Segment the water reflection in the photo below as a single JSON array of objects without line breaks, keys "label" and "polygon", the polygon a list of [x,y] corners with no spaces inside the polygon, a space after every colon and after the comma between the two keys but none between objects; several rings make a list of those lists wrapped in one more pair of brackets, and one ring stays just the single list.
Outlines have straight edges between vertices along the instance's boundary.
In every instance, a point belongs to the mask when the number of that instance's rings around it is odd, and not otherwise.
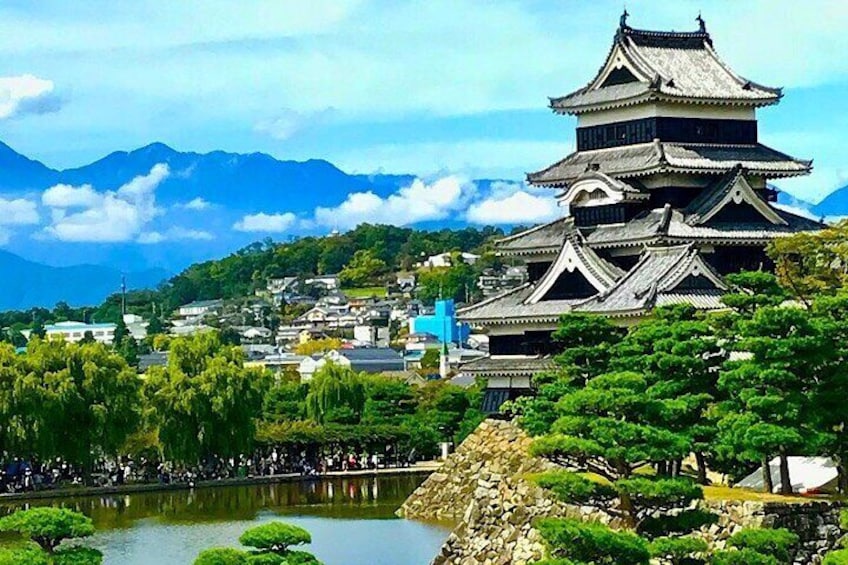
[{"label": "water reflection", "polygon": [[197,489],[38,500],[23,502],[0,503],[0,511],[4,514],[29,506],[50,505],[67,507],[82,512],[91,517],[98,529],[129,528],[138,520],[150,518],[166,523],[192,523],[256,519],[260,511],[265,510],[280,514],[295,514],[334,518],[354,518],[385,519],[394,517],[394,512],[404,500],[423,480],[423,476],[405,475],[392,477],[357,477],[284,483],[201,488]]}]

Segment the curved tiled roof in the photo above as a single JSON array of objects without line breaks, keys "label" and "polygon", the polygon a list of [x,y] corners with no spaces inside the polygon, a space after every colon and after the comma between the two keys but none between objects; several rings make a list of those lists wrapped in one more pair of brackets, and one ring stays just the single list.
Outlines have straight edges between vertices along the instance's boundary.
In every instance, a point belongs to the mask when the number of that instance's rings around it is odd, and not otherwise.
[{"label": "curved tiled roof", "polygon": [[[689,32],[665,32],[642,30],[621,26],[617,33],[604,65],[588,85],[565,96],[551,99],[551,107],[555,112],[577,114],[588,111],[621,106],[653,100],[678,101],[713,104],[737,104],[759,106],[777,103],[782,96],[781,89],[763,86],[739,76],[717,55],[707,31]],[[633,75],[634,81],[610,84],[605,81],[612,70],[623,66]]]},{"label": "curved tiled roof", "polygon": [[542,253],[551,253],[556,254],[559,249],[572,221],[570,217],[562,217],[549,223],[537,226],[510,236],[497,240],[494,245],[501,255],[526,255]]},{"label": "curved tiled roof", "polygon": [[657,173],[672,172],[723,174],[740,164],[752,175],[774,178],[808,174],[813,166],[811,161],[799,160],[761,144],[743,145],[726,145],[661,142],[657,140],[653,142],[588,151],[577,151],[543,170],[526,175],[528,182],[535,185],[556,187],[567,186],[589,169],[594,168],[614,178],[628,178]]}]

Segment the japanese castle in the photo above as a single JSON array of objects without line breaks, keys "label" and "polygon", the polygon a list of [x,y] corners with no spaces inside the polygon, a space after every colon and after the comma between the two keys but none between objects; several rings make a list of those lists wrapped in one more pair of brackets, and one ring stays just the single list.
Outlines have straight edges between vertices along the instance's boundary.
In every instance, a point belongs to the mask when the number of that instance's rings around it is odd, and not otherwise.
[{"label": "japanese castle", "polygon": [[721,275],[747,269],[772,269],[764,248],[771,239],[800,231],[821,229],[822,224],[774,207],[777,192],[768,186],[770,180],[809,174],[813,162],[795,158],[759,143],[756,109],[779,103],[783,91],[742,78],[718,57],[703,20],[698,16],[699,29],[690,33],[637,30],[628,26],[625,11],[606,60],[595,77],[583,88],[549,101],[554,114],[577,116],[576,151],[546,168],[526,176],[531,185],[552,188],[566,213],[559,219],[498,241],[499,254],[525,260],[530,281],[516,288],[458,311],[460,319],[489,331],[490,356],[463,366],[463,371],[489,379],[484,409],[494,411],[504,401],[529,391],[531,375],[553,367],[551,335],[563,313],[582,312],[608,316],[623,324],[632,323],[659,306],[686,302],[704,310],[723,308],[720,299],[726,287]]}]

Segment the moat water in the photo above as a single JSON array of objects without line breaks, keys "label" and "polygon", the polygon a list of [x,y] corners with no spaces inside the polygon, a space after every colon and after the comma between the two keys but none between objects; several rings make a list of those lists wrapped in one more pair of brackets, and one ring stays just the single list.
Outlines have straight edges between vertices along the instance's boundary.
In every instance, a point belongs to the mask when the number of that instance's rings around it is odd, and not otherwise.
[{"label": "moat water", "polygon": [[[327,565],[428,565],[449,533],[447,526],[422,523],[395,518],[394,513],[404,500],[423,480],[423,476],[403,475],[395,476],[340,478],[301,482],[204,488],[185,490],[38,500],[27,504],[64,506],[83,512],[93,519],[98,532],[88,543],[104,552],[104,565],[191,565],[200,550],[217,546],[238,546],[238,538],[244,530],[263,521],[282,520],[304,527],[312,533],[313,543],[303,548],[312,552]],[[2,514],[24,506],[23,502],[0,504]]]}]

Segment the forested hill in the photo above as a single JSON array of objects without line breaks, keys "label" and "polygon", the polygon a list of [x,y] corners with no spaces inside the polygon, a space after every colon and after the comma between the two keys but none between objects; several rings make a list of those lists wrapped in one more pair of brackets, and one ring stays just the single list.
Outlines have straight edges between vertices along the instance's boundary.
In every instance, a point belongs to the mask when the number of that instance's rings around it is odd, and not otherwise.
[{"label": "forested hill", "polygon": [[[410,269],[424,257],[452,250],[483,252],[489,249],[493,240],[504,235],[503,231],[494,227],[453,229],[430,231],[384,225],[364,224],[349,232],[322,237],[305,237],[288,243],[278,243],[268,240],[250,245],[226,257],[192,265],[154,290],[131,291],[126,298],[130,312],[147,316],[156,311],[166,314],[183,304],[196,300],[240,297],[252,294],[257,288],[264,288],[268,278],[339,273],[347,268],[346,273],[355,279],[358,272],[371,283],[378,283],[380,279],[389,280],[394,273]],[[73,309],[62,303],[53,311],[43,308],[0,313],[0,327],[73,318],[101,321],[116,321],[120,314],[121,296],[115,293],[98,307]]]}]

